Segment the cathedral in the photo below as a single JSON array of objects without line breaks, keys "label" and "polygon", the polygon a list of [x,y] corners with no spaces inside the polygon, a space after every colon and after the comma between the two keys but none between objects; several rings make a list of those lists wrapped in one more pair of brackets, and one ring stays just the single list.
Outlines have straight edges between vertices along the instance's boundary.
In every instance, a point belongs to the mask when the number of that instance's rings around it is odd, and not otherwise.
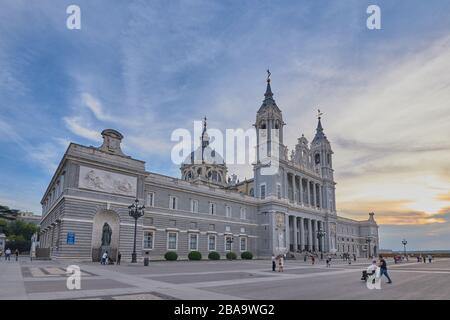
[{"label": "cathedral", "polygon": [[[332,148],[322,126],[320,111],[315,135],[311,143],[302,134],[290,154],[283,140],[283,115],[274,98],[268,76],[263,102],[256,114],[255,126],[257,141],[256,160],[253,164],[253,177],[240,182],[228,176],[227,165],[222,156],[210,146],[206,119],[204,120],[200,146],[190,154],[180,166],[180,178],[167,176],[145,170],[145,162],[124,154],[121,149],[122,133],[112,129],[102,131],[103,143],[99,148],[70,143],[42,199],[42,219],[40,225],[40,247],[48,249],[51,259],[70,259],[86,261],[98,261],[105,249],[113,261],[121,252],[122,260],[131,260],[134,253],[138,260],[148,256],[152,260],[164,259],[165,252],[176,251],[180,259],[186,259],[190,251],[199,251],[205,260],[213,250],[224,259],[227,252],[235,252],[239,259],[242,252],[250,251],[255,258],[268,258],[275,254],[283,254],[300,259],[304,254],[368,257],[376,255],[379,247],[378,228],[373,213],[368,213],[368,220],[358,221],[337,216]],[[134,219],[131,211],[142,206],[141,217]]]}]

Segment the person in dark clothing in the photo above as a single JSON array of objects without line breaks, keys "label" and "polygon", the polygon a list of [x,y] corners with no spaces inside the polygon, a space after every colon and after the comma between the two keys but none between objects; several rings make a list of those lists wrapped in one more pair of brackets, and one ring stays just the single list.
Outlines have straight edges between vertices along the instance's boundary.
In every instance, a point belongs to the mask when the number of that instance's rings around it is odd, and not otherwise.
[{"label": "person in dark clothing", "polygon": [[117,265],[120,265],[121,259],[121,254],[119,250],[117,258]]},{"label": "person in dark clothing", "polygon": [[17,248],[15,251],[15,261],[18,261],[19,251]]},{"label": "person in dark clothing", "polygon": [[276,258],[274,254],[272,256],[272,271],[275,272],[276,270]]},{"label": "person in dark clothing", "polygon": [[387,283],[391,284],[392,282],[387,272],[387,264],[384,258],[380,255],[379,257],[380,277],[383,275],[385,275],[387,277],[388,281]]}]

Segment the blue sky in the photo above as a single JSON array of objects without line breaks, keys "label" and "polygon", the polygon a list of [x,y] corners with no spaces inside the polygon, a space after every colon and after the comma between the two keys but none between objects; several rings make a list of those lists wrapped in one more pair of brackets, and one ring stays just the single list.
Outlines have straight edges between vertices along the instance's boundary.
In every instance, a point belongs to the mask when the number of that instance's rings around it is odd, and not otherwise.
[{"label": "blue sky", "polygon": [[[412,248],[448,249],[450,238],[449,212],[450,204],[450,128],[450,3],[445,1],[168,1],[11,1],[1,0],[0,9],[0,203],[16,208],[40,212],[40,198],[70,140],[87,145],[100,145],[102,128],[114,128],[124,133],[124,152],[147,162],[147,170],[178,176],[178,167],[170,163],[171,133],[176,128],[192,128],[192,122],[208,115],[210,128],[249,128],[261,103],[265,87],[265,70],[270,67],[272,74],[272,89],[286,121],[285,142],[291,149],[302,132],[311,141],[315,130],[317,105],[325,113],[323,123],[326,132],[333,145],[337,185],[338,209],[344,216],[366,220],[368,211],[374,211],[380,224],[381,247],[401,249],[401,238],[407,237]],[[366,8],[371,3],[381,7],[381,30],[366,29]],[[81,7],[81,30],[68,30],[66,9],[72,3]],[[250,167],[230,167],[242,178],[251,176]]]}]

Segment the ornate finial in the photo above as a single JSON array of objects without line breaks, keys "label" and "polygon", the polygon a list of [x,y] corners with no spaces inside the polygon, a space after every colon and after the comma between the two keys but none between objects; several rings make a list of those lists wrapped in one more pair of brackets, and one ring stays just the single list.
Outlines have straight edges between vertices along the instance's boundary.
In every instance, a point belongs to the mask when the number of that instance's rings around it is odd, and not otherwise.
[{"label": "ornate finial", "polygon": [[271,71],[270,73],[269,69],[267,69],[267,82],[271,82],[270,81]]},{"label": "ornate finial", "polygon": [[318,109],[318,110],[318,119],[320,120],[322,115],[324,114],[319,110],[321,109]]}]

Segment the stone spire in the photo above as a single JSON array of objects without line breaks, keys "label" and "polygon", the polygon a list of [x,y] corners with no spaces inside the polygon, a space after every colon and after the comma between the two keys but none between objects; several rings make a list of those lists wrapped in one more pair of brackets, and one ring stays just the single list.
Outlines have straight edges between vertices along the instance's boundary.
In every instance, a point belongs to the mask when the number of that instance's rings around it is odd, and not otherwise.
[{"label": "stone spire", "polygon": [[267,74],[268,74],[266,82],[267,81],[266,91],[264,95],[266,97],[265,98],[259,110],[258,109],[258,113],[261,113],[269,109],[273,109],[279,113],[281,113],[281,111],[276,104],[275,100],[273,98],[273,93],[271,89],[271,80],[270,78],[271,74],[269,70],[267,70]]},{"label": "stone spire", "polygon": [[205,156],[204,152],[206,147],[208,147],[209,143],[209,137],[207,131],[207,120],[206,115],[203,120],[203,128],[201,137],[202,149],[202,162],[206,161],[205,160]]},{"label": "stone spire", "polygon": [[328,141],[326,136],[323,131],[323,128],[321,122],[321,117],[323,114],[319,108],[318,113],[318,124],[316,129],[316,133],[314,138],[312,142],[313,144],[316,143],[320,142],[322,140]]}]

